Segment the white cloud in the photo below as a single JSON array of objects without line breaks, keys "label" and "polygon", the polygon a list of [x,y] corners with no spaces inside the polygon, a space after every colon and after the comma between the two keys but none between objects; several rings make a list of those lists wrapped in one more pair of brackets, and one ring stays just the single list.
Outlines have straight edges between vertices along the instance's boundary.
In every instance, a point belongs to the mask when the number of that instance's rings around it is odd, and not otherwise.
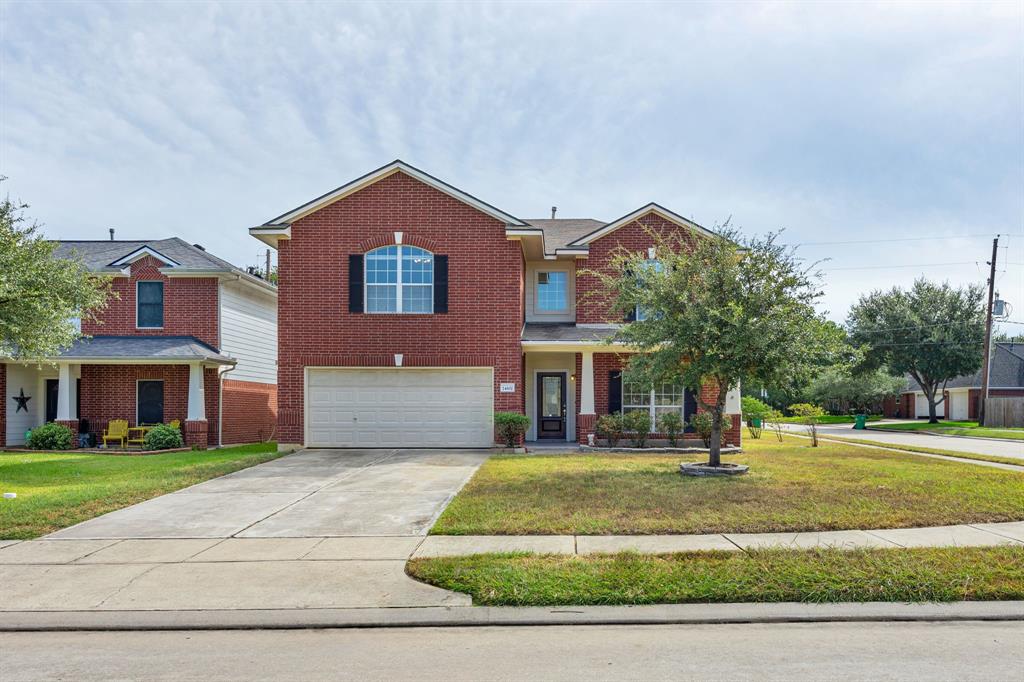
[{"label": "white cloud", "polygon": [[[0,170],[54,237],[103,238],[111,225],[124,237],[182,236],[244,266],[261,247],[244,230],[398,156],[513,213],[527,217],[544,215],[554,203],[562,215],[613,218],[653,199],[709,225],[732,215],[736,223],[755,233],[786,226],[788,241],[865,240],[865,244],[807,248],[808,257],[832,256],[831,268],[986,260],[986,240],[872,243],[875,239],[1009,232],[1007,262],[1024,263],[1023,12],[1018,3],[510,4],[351,4],[252,3],[0,4]],[[830,272],[825,304],[837,318],[867,288],[909,283],[917,273],[960,282],[984,280],[977,265]],[[1005,297],[1024,306],[1024,267],[1010,265],[1000,281]]]}]

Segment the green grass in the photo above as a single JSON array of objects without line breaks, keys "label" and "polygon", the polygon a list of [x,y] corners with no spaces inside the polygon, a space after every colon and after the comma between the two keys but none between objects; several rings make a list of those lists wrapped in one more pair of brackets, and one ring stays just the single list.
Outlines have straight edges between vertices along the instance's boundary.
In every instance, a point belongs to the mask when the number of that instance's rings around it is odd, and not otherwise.
[{"label": "green grass", "polygon": [[1024,459],[983,454],[940,449],[913,445],[886,443],[876,441],[830,435],[819,437],[827,439],[906,451],[941,455],[959,458],[1008,464],[1024,467]]},{"label": "green grass", "polygon": [[0,539],[30,539],[144,500],[273,459],[278,456],[275,442],[231,447],[210,451],[192,451],[140,456],[117,456],[74,452],[0,453],[0,492],[16,492],[17,499],[0,499]]},{"label": "green grass", "polygon": [[1024,547],[987,547],[977,548],[762,550],[747,552],[694,552],[664,555],[626,553],[611,555],[564,556],[517,554],[492,554],[411,560],[407,566],[408,574],[430,584],[471,595],[475,605],[528,606],[735,602],[902,602],[1024,599]]},{"label": "green grass", "polygon": [[944,435],[996,438],[1018,440],[1024,440],[1024,428],[1000,428],[980,427],[976,421],[941,421],[936,424],[931,424],[926,421],[913,422],[875,425],[873,429],[892,431],[910,431],[917,432],[924,431],[938,433]]},{"label": "green grass", "polygon": [[[851,415],[826,415],[818,418],[817,423],[822,424],[843,424],[847,423],[851,424],[855,422],[855,417]],[[798,424],[803,423],[804,418],[800,417],[786,417],[779,420],[783,423]],[[867,419],[868,422],[880,421],[883,417],[879,415],[870,415]]]},{"label": "green grass", "polygon": [[767,532],[912,527],[1024,519],[1024,473],[924,458],[851,445],[823,442],[817,449],[801,438],[746,440],[743,453],[729,456],[727,460],[751,465],[749,475],[725,479],[688,478],[678,474],[679,456],[631,455],[492,456],[455,498],[430,531],[435,534],[690,534],[736,532]]}]

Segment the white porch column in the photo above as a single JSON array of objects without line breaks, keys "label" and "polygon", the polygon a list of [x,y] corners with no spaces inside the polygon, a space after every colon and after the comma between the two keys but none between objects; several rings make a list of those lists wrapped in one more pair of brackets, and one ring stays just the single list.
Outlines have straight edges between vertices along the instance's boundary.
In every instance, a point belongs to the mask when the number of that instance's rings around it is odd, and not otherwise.
[{"label": "white porch column", "polygon": [[594,379],[593,352],[588,351],[582,352],[581,375],[580,379],[581,383],[580,405],[579,410],[581,415],[590,415],[595,414],[594,399]]},{"label": "white porch column", "polygon": [[201,363],[195,362],[189,364],[189,379],[188,402],[187,420],[192,421],[206,421],[205,408],[205,400],[204,371]]},{"label": "white porch column", "polygon": [[73,419],[72,414],[75,410],[75,384],[74,373],[70,364],[62,363],[58,365],[58,395],[56,421],[69,421]]}]

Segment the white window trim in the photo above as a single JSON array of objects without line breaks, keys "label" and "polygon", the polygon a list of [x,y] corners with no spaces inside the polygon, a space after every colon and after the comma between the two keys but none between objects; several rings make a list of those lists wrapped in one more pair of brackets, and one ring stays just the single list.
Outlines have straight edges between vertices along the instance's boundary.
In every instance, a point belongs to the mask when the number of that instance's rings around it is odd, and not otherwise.
[{"label": "white window trim", "polygon": [[[569,272],[566,270],[536,270],[534,276],[534,312],[539,315],[550,314],[566,314],[569,310]],[[540,278],[541,274],[563,274],[565,277],[563,297],[565,304],[562,308],[554,309],[542,309],[540,306]]]},{"label": "white window trim", "polygon": [[[407,248],[416,248],[430,255],[432,266],[435,254],[429,250],[418,247],[404,245],[400,244],[389,245],[372,249],[364,254],[363,279],[363,309],[366,314],[377,314],[381,315],[398,314],[434,314],[434,282],[433,273],[431,274],[430,293],[429,299],[430,303],[430,310],[405,312],[402,308],[403,301],[402,286],[419,287],[426,287],[426,284],[402,284],[402,273],[403,251]],[[397,266],[396,281],[395,285],[387,284],[369,284],[368,279],[369,269],[366,262],[369,254],[393,245],[396,249]],[[396,311],[370,311],[368,304],[368,291],[370,286],[396,286]]]},{"label": "white window trim", "polygon": [[[625,387],[626,383],[623,379],[621,391],[622,397],[622,401],[621,410],[624,415],[628,408],[639,408],[646,407],[648,408],[651,427],[650,433],[657,433],[656,417],[657,413],[656,408],[673,408],[678,406],[672,405],[656,405],[656,391],[653,386],[648,393],[648,398],[649,402],[647,406],[633,404],[627,405],[625,401],[626,391]],[[686,421],[685,407],[686,397],[686,390],[684,386],[681,393],[682,402],[678,407],[679,413],[684,423],[684,428]]]},{"label": "white window trim", "polygon": [[[162,378],[143,378],[136,380],[136,405],[135,422],[136,426],[140,425],[139,419],[140,393],[140,384],[144,382],[158,382],[163,384],[165,401],[166,399],[166,381]],[[164,414],[164,418],[166,418],[166,414]]]},{"label": "white window trim", "polygon": [[[166,320],[166,283],[161,280],[136,280],[135,292],[136,296],[135,301],[135,323],[136,329],[161,330],[165,328]],[[162,299],[162,324],[159,326],[140,326],[138,313],[140,304],[139,297],[139,285],[142,283],[158,283],[161,285]]]}]

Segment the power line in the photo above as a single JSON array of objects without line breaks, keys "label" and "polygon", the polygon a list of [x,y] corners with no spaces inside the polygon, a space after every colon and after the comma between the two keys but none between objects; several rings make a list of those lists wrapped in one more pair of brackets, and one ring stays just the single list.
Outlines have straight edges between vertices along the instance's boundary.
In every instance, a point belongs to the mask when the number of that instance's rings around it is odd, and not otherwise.
[{"label": "power line", "polygon": [[963,239],[989,237],[987,238],[998,236],[993,233],[981,233],[976,234],[953,236],[923,237],[868,240],[864,239],[840,241],[810,242],[801,242],[792,245],[795,246],[810,246],[833,245],[879,243],[906,242],[915,241],[931,241],[955,239]]},{"label": "power line", "polygon": [[909,268],[924,267],[933,267],[948,266],[976,264],[978,261],[967,261],[964,262],[928,263],[916,264],[886,265],[830,268],[821,269],[825,271],[854,270],[875,269]]}]

